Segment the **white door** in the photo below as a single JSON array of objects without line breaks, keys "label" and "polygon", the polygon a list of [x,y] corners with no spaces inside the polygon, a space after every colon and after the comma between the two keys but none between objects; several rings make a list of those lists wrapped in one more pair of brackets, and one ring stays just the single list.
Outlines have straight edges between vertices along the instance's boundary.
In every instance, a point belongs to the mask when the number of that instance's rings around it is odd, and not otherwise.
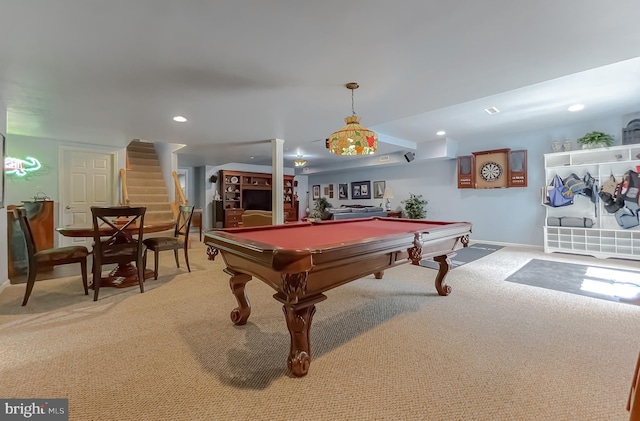
[{"label": "white door", "polygon": [[[61,226],[92,226],[90,206],[114,206],[114,166],[115,158],[114,154],[98,151],[76,150],[63,150],[61,162],[60,211]],[[72,238],[60,236],[60,242],[61,246],[74,245],[85,245],[90,249],[92,238]]]}]

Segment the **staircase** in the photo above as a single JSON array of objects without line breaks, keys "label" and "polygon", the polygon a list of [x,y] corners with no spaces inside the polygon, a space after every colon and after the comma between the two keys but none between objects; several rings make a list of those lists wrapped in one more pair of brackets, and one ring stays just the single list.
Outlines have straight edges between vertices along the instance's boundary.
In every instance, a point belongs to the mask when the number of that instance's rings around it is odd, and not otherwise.
[{"label": "staircase", "polygon": [[134,140],[127,146],[127,155],[128,167],[126,173],[126,181],[130,206],[144,206],[148,209],[145,214],[145,221],[173,221],[174,217],[167,190],[153,143]]}]

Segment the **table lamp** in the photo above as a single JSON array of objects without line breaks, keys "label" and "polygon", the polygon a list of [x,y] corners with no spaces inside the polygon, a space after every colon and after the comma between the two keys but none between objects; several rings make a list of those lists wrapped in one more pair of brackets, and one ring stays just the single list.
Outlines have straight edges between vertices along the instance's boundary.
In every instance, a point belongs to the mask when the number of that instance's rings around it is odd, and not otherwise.
[{"label": "table lamp", "polygon": [[389,187],[385,187],[385,189],[383,195],[383,199],[386,199],[386,207],[387,211],[390,211],[391,210],[391,206],[390,199],[394,198],[393,197],[393,194],[391,189]]}]

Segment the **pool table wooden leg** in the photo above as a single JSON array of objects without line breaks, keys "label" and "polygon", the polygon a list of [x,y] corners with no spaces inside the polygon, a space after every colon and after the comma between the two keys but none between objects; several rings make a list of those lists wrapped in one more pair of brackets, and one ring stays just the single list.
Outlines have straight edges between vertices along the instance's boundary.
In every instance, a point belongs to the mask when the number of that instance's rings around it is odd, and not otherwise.
[{"label": "pool table wooden leg", "polygon": [[311,356],[309,335],[313,316],[316,310],[315,305],[311,304],[310,306],[302,308],[283,306],[285,317],[289,331],[291,340],[290,351],[287,361],[287,365],[290,372],[298,377],[305,376],[308,372],[311,361]]},{"label": "pool table wooden leg", "polygon": [[219,251],[218,249],[212,246],[209,245],[208,244],[206,254],[207,252],[208,260],[214,261]]},{"label": "pool table wooden leg", "polygon": [[310,332],[313,316],[316,310],[315,304],[326,299],[326,295],[320,294],[307,300],[293,304],[284,297],[280,297],[277,293],[274,298],[283,303],[283,310],[290,335],[291,342],[289,355],[287,359],[287,366],[290,372],[295,376],[300,377],[305,376],[308,372],[311,361],[310,340]]},{"label": "pool table wooden leg", "polygon": [[245,287],[246,283],[253,278],[249,275],[241,273],[237,273],[227,269],[224,271],[231,275],[229,283],[232,291],[239,305],[230,314],[232,322],[237,325],[244,325],[251,313],[251,308],[249,300],[247,296]]},{"label": "pool table wooden leg", "polygon": [[449,255],[444,255],[440,256],[437,256],[432,259],[439,263],[439,269],[438,273],[436,277],[435,284],[436,289],[439,295],[444,296],[449,295],[451,291],[451,287],[445,283],[445,278],[449,270],[451,261],[450,263]]}]

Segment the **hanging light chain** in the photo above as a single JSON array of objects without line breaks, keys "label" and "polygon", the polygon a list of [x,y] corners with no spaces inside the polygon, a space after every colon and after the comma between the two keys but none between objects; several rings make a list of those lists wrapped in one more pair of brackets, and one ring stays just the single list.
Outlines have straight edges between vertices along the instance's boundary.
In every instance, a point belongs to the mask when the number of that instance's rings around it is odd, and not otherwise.
[{"label": "hanging light chain", "polygon": [[354,90],[355,89],[351,88],[352,96],[352,115],[354,116],[356,115],[354,105]]},{"label": "hanging light chain", "polygon": [[354,90],[360,87],[359,86],[358,84],[354,82],[351,82],[346,84],[346,87],[351,90],[352,98],[352,116],[356,116],[354,102]]}]

